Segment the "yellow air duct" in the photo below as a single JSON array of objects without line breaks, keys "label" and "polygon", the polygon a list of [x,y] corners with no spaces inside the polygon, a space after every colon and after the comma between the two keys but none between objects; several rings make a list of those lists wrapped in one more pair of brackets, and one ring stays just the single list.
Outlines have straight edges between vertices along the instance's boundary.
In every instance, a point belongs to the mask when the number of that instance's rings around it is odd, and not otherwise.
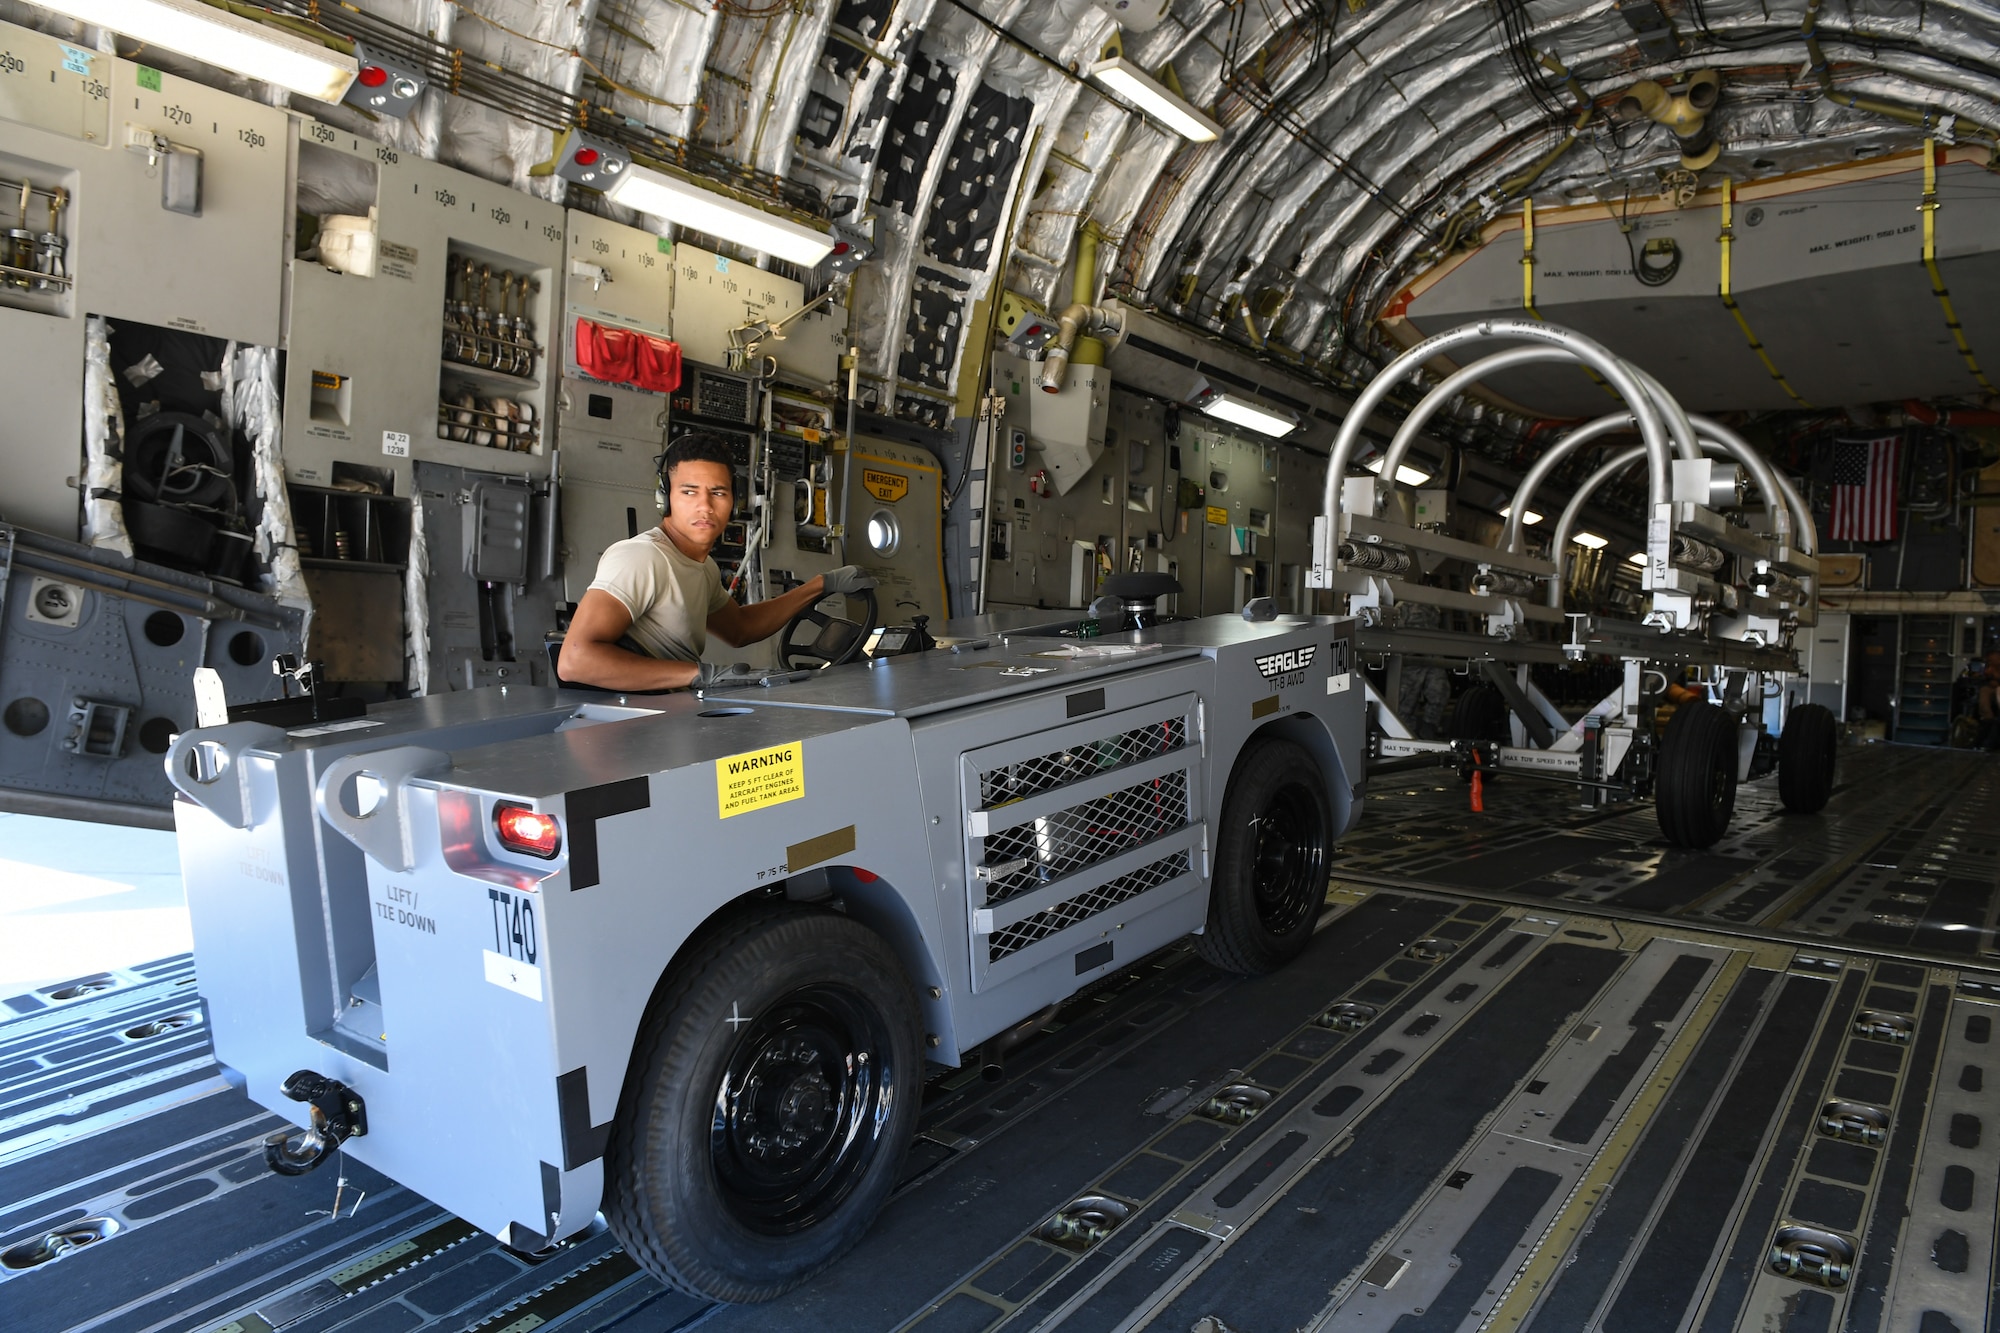
[{"label": "yellow air duct", "polygon": [[1072,361],[1079,365],[1103,365],[1107,349],[1095,334],[1106,333],[1122,337],[1122,317],[1110,310],[1090,304],[1096,287],[1096,255],[1104,234],[1094,221],[1087,221],[1079,231],[1071,304],[1057,315],[1058,333],[1045,352],[1040,386],[1046,393],[1061,393],[1066,381],[1068,367]]},{"label": "yellow air duct", "polygon": [[1643,115],[1673,131],[1680,143],[1683,168],[1698,172],[1713,164],[1719,156],[1722,147],[1706,118],[1719,99],[1721,78],[1716,70],[1701,70],[1690,76],[1679,92],[1672,92],[1655,81],[1647,80],[1634,84],[1621,101],[1621,109],[1628,115]]},{"label": "yellow air duct", "polygon": [[[1072,288],[1072,307],[1088,307],[1093,303],[1096,285],[1097,252],[1103,233],[1094,220],[1087,220],[1080,230],[1077,243]],[[1077,338],[1071,360],[1076,365],[1103,365],[1106,351],[1103,342],[1085,334]]]}]

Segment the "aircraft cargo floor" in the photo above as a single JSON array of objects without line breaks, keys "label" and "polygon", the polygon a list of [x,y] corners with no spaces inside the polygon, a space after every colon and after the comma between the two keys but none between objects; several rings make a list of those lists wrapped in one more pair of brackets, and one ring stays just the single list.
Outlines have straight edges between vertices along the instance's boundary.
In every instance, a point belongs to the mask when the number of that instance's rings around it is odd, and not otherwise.
[{"label": "aircraft cargo floor", "polygon": [[224,1083],[209,1055],[191,962],[185,956],[0,1003],[0,1328],[11,1330],[356,1330],[864,1330],[1275,1333],[1295,1329],[1906,1330],[1933,1333],[1994,1327],[1995,1123],[2000,1134],[1995,897],[2000,766],[1984,756],[1874,746],[1843,755],[1842,784],[1822,816],[1783,816],[1768,780],[1744,788],[1730,837],[1705,854],[1666,848],[1649,809],[1577,810],[1570,789],[1502,779],[1475,815],[1455,777],[1377,782],[1364,823],[1340,854],[1327,923],[1304,959],[1262,980],[1225,978],[1177,946],[1071,1002],[990,1080],[974,1066],[933,1081],[903,1187],[859,1249],[819,1279],[770,1306],[715,1309],[662,1290],[601,1234],[534,1265],[364,1167],[286,1179],[264,1170],[260,1139],[278,1124]]}]

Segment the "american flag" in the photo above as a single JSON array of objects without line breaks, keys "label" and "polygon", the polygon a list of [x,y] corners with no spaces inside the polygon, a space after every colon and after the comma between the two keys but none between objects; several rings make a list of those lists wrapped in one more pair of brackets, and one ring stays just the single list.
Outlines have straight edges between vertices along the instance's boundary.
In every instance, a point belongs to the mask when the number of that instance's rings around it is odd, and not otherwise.
[{"label": "american flag", "polygon": [[1899,434],[1872,438],[1836,440],[1834,447],[1830,539],[1861,542],[1882,542],[1896,539],[1898,516],[1898,470],[1901,438]]}]

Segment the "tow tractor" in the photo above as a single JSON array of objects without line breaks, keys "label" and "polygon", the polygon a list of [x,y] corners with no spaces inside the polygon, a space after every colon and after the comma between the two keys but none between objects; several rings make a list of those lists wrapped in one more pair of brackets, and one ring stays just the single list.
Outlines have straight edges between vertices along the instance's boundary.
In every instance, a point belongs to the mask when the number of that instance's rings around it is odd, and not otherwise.
[{"label": "tow tractor", "polygon": [[1304,949],[1322,913],[1331,849],[1361,812],[1366,743],[1351,617],[1278,616],[1267,599],[1234,616],[1179,620],[1156,615],[1171,578],[1121,574],[1092,616],[954,635],[876,634],[820,610],[810,619],[828,669],[777,673],[735,691],[641,696],[508,686],[393,702],[329,721],[245,714],[182,734],[167,753],[200,974],[218,1057],[256,1101],[296,1123],[266,1144],[272,1168],[299,1174],[344,1151],[523,1251],[539,1252],[589,1231],[600,1212],[634,1259],[675,1288],[724,1302],[769,1299],[832,1263],[866,1230],[897,1178],[927,1065],[955,1066],[1095,981],[1192,932],[1207,959],[1242,974],[1272,970]]}]

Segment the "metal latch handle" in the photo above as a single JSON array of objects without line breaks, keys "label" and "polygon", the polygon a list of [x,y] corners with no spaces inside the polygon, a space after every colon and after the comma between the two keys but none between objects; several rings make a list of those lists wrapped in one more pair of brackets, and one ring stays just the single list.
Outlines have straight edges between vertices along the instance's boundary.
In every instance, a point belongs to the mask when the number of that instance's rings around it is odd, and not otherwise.
[{"label": "metal latch handle", "polygon": [[[409,779],[448,773],[453,765],[449,754],[425,747],[403,746],[346,755],[328,764],[315,787],[315,804],[321,817],[373,859],[390,870],[407,873],[416,863],[405,787]],[[365,776],[381,786],[380,799],[364,814],[349,813],[340,796],[350,780]]]},{"label": "metal latch handle", "polygon": [[1031,863],[1028,857],[1020,857],[1008,861],[975,867],[974,874],[976,879],[982,882],[990,883],[1006,878],[1027,868]]}]

